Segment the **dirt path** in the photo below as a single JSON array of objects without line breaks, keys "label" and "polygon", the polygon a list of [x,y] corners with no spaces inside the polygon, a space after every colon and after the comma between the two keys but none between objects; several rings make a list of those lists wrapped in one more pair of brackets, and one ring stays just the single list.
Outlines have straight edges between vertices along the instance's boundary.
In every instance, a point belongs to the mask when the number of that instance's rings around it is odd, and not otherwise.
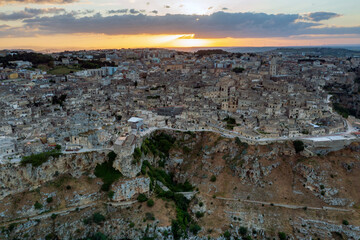
[{"label": "dirt path", "polygon": [[314,210],[333,211],[352,212],[354,212],[354,210],[350,209],[337,208],[333,207],[325,207],[327,206],[319,207],[314,207],[297,205],[283,204],[275,203],[260,201],[248,200],[244,200],[232,198],[216,197],[216,199],[224,200],[229,201],[238,201],[247,203],[251,203],[264,205],[280,207],[291,209],[305,209]]}]

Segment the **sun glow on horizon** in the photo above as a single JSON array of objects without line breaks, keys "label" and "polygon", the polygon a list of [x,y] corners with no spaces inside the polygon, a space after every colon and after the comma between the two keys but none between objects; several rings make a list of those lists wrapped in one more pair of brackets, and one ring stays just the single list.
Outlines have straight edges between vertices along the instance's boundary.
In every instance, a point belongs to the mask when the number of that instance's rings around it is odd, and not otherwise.
[{"label": "sun glow on horizon", "polygon": [[321,36],[310,39],[284,38],[196,38],[195,34],[187,33],[185,34],[167,34],[151,35],[147,34],[131,35],[116,35],[94,34],[61,34],[29,37],[13,38],[0,38],[0,45],[4,48],[12,49],[17,48],[22,48],[38,50],[47,50],[45,49],[60,50],[91,49],[135,48],[150,48],[148,47],[167,48],[208,47],[257,47],[290,46],[316,46],[323,45],[325,40],[325,44],[336,44],[340,41],[344,44],[359,44],[359,38],[341,38],[341,36],[337,36],[333,38],[322,38]]}]

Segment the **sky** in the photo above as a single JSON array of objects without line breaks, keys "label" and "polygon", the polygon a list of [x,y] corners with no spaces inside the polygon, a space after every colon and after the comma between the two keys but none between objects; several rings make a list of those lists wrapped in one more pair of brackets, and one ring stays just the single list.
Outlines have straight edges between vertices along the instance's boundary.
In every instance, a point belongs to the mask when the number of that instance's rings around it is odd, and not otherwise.
[{"label": "sky", "polygon": [[24,48],[38,50],[92,49],[165,47],[169,48],[178,47],[237,47],[296,46],[345,45],[360,45],[360,7],[359,0],[212,0],[168,0],[164,1],[152,0],[0,0],[0,48]]}]

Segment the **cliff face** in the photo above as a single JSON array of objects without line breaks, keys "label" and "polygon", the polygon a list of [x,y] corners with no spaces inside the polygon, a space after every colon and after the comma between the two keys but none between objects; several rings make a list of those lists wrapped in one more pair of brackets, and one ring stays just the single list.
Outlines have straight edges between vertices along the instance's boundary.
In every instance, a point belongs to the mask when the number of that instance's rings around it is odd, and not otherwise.
[{"label": "cliff face", "polygon": [[2,199],[8,195],[21,192],[30,189],[35,189],[39,187],[43,184],[54,179],[61,174],[70,174],[72,177],[77,178],[88,172],[93,172],[98,163],[102,163],[105,159],[106,153],[91,152],[90,153],[70,154],[64,154],[57,158],[50,157],[49,160],[38,167],[33,167],[30,163],[23,167],[19,164],[4,164],[0,165],[0,183],[1,187],[0,194],[0,199]]},{"label": "cliff face", "polygon": [[[249,237],[261,239],[278,237],[279,232],[283,232],[291,239],[308,239],[312,238],[331,239],[360,239],[360,192],[360,143],[354,143],[344,149],[324,155],[308,157],[301,154],[296,154],[291,142],[267,145],[248,145],[237,140],[224,138],[217,134],[204,132],[198,133],[168,132],[160,138],[153,137],[151,141],[139,140],[135,146],[140,148],[139,159],[134,159],[131,150],[118,151],[113,166],[125,176],[113,182],[108,193],[101,190],[102,180],[94,176],[94,168],[107,158],[106,153],[71,154],[51,160],[37,168],[30,166],[1,166],[0,178],[4,185],[0,207],[0,220],[7,231],[0,234],[0,238],[27,237],[42,239],[51,233],[64,239],[83,238],[97,232],[101,232],[113,238],[139,239],[145,235],[157,239],[171,239],[171,220],[178,219],[178,207],[171,198],[160,197],[156,184],[162,189],[170,189],[159,180],[175,184],[189,182],[194,186],[194,191],[181,194],[192,197],[187,212],[192,218],[191,225],[199,225],[201,229],[196,236],[192,231],[188,232],[188,239],[205,239],[209,237],[218,238],[225,233],[237,237]],[[153,206],[135,201],[140,192],[155,201]],[[94,220],[96,213],[100,213],[105,217],[99,223]],[[151,165],[151,168],[144,168],[145,163]],[[36,202],[41,203],[41,208],[36,207]],[[9,231],[11,223],[16,225]],[[28,191],[30,187],[37,190]]]}]

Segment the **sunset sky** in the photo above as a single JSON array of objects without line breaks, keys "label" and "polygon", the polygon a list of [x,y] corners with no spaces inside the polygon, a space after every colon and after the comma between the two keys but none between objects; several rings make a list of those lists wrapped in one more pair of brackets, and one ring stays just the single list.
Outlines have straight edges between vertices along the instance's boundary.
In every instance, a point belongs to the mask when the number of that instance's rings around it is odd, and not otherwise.
[{"label": "sunset sky", "polygon": [[157,47],[195,47],[272,46],[300,46],[360,44],[360,7],[359,0],[209,0],[170,0],[166,1],[152,0],[39,0],[0,0],[0,49],[7,48],[31,48],[37,50],[52,49],[56,50],[73,49],[124,48]]}]

